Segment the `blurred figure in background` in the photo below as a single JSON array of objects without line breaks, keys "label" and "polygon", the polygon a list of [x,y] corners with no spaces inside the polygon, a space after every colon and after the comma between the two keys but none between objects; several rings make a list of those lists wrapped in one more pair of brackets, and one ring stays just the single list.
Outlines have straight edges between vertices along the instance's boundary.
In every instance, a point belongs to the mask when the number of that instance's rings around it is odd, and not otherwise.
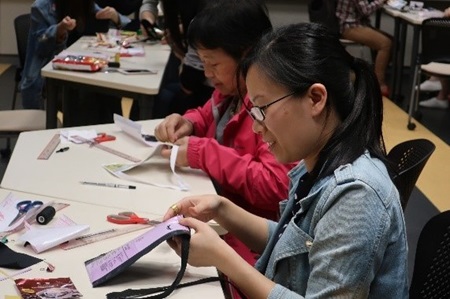
[{"label": "blurred figure in background", "polygon": [[370,17],[374,12],[383,6],[386,0],[337,0],[336,15],[340,24],[340,30],[342,38],[350,40],[367,46],[377,52],[374,63],[375,72],[383,95],[388,97],[389,91],[385,77],[391,54],[392,39],[388,34],[377,29],[371,26]]}]

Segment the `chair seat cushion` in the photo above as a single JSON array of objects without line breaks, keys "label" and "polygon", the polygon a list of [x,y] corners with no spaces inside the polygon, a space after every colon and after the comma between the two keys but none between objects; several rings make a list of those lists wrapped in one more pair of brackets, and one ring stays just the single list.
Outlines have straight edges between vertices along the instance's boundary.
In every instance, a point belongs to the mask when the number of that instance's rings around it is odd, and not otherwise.
[{"label": "chair seat cushion", "polygon": [[42,130],[46,129],[46,112],[43,110],[7,110],[5,111],[0,111],[0,132],[17,132],[37,130]]},{"label": "chair seat cushion", "polygon": [[421,65],[421,70],[430,74],[432,74],[438,76],[442,76],[447,77],[445,76],[450,76],[450,64],[445,63],[431,62],[430,63]]}]

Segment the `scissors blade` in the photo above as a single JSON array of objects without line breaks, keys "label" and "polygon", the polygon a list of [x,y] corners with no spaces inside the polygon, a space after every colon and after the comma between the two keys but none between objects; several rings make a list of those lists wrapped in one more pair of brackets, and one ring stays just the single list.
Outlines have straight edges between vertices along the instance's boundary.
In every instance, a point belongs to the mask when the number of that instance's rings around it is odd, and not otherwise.
[{"label": "scissors blade", "polygon": [[21,219],[24,214],[25,213],[23,213],[19,211],[15,218],[9,223],[8,227],[12,226],[14,224],[20,219]]}]

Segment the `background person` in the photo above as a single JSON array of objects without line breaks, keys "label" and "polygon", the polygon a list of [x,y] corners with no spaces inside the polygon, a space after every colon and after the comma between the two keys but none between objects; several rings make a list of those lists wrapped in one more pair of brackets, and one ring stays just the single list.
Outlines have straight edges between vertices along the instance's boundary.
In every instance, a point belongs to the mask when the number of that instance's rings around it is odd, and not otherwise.
[{"label": "background person", "polygon": [[[290,173],[289,200],[280,204],[282,214],[278,223],[252,214],[239,207],[226,198],[215,195],[191,196],[180,201],[165,214],[164,219],[172,217],[178,212],[186,216],[179,222],[190,227],[196,232],[190,239],[189,263],[194,266],[213,266],[226,275],[250,298],[408,298],[407,265],[407,245],[404,219],[398,193],[385,166],[386,156],[382,133],[383,106],[378,81],[370,66],[365,62],[350,55],[341,44],[337,36],[317,23],[289,25],[265,36],[242,67],[252,105],[248,108],[254,120],[252,129],[271,145],[271,150],[279,162],[284,163],[302,160]],[[263,253],[254,268],[247,264],[204,222],[213,218],[224,228],[238,237],[256,252]],[[175,238],[168,243],[180,255],[180,239]]]},{"label": "background person", "polygon": [[44,81],[39,71],[61,51],[66,48],[70,33],[76,34],[80,34],[85,31],[89,18],[109,19],[115,22],[125,23],[129,18],[121,16],[111,7],[106,7],[102,9],[94,5],[93,0],[36,0],[31,7],[31,24],[28,41],[24,70],[22,76],[21,88],[22,104],[23,108],[28,109],[43,109],[42,93]]},{"label": "background person", "polygon": [[[450,84],[449,79],[437,77],[432,75],[429,79],[421,83],[420,87],[420,91],[439,91],[438,95],[424,101],[419,102],[419,106],[427,108],[447,109],[449,106]],[[444,10],[444,17],[450,17],[450,7]]]},{"label": "background person", "polygon": [[[36,0],[31,7],[31,25],[29,35],[24,69],[22,75],[21,87],[22,105],[25,109],[43,109],[43,94],[44,81],[40,71],[44,66],[52,60],[54,56],[73,43],[81,36],[87,33],[95,33],[95,22],[102,20],[120,27],[130,21],[128,18],[119,14],[114,8],[108,6],[100,9],[92,0]],[[112,122],[114,113],[121,114],[121,99],[102,94],[86,92],[68,88],[64,95],[65,101],[64,105],[70,106],[70,113],[64,116],[65,122],[73,126],[80,125],[86,125]]]},{"label": "background person", "polygon": [[391,38],[388,34],[372,27],[370,21],[370,16],[377,10],[383,6],[386,0],[337,0],[336,15],[339,21],[342,38],[350,40],[367,46],[377,52],[374,63],[374,68],[383,96],[389,96],[389,89],[386,83],[385,75],[390,59],[392,43]]},{"label": "background person", "polygon": [[442,78],[438,77],[438,79],[440,83],[441,88],[436,96],[423,101],[420,101],[419,104],[420,107],[429,108],[443,109],[447,109],[449,106],[449,98],[448,98],[450,94],[450,84],[449,79],[445,78]]}]

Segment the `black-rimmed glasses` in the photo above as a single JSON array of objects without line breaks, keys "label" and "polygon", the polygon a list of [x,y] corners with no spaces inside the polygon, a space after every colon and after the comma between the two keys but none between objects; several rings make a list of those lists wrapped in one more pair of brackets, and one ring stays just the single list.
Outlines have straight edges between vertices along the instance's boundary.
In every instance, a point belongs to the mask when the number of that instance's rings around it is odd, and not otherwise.
[{"label": "black-rimmed glasses", "polygon": [[295,94],[295,92],[293,92],[289,94],[279,98],[265,105],[261,106],[254,106],[249,109],[247,106],[246,109],[249,114],[254,120],[259,121],[261,122],[265,120],[265,110],[270,106],[278,102]]}]

